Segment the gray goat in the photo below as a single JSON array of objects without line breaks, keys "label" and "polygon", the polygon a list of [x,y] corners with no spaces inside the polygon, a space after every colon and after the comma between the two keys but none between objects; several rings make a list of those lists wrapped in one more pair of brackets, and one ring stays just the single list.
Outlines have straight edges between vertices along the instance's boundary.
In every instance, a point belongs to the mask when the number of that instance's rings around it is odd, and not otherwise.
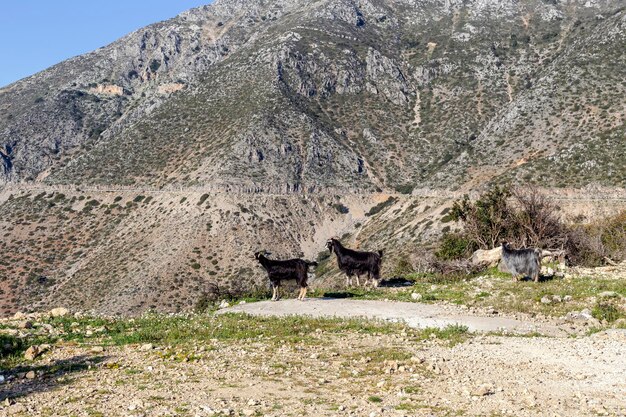
[{"label": "gray goat", "polygon": [[513,275],[516,281],[521,276],[527,276],[531,278],[537,283],[539,279],[540,269],[541,250],[536,248],[520,249],[516,250],[510,248],[508,242],[502,242],[502,260],[508,271]]}]

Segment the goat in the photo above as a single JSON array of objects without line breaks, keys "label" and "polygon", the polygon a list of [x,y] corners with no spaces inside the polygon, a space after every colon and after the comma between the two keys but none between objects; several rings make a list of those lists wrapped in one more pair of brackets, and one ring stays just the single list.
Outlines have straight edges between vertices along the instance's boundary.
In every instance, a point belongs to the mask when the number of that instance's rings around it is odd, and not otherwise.
[{"label": "goat", "polygon": [[376,288],[380,279],[380,272],[383,254],[383,251],[373,252],[356,251],[344,247],[337,239],[332,238],[326,242],[326,247],[331,253],[335,252],[339,269],[346,274],[346,286],[352,285],[352,276],[356,274],[357,285],[360,286],[360,276],[367,274],[368,279],[372,279]]},{"label": "goat", "polygon": [[280,260],[270,260],[264,255],[269,253],[256,252],[254,255],[256,259],[267,272],[273,290],[272,301],[276,301],[280,298],[279,291],[281,280],[286,280],[295,279],[300,287],[300,291],[298,295],[298,300],[304,300],[307,290],[308,267],[313,266],[317,266],[317,262],[311,262],[300,259]]},{"label": "goat", "polygon": [[539,278],[540,268],[541,250],[536,248],[520,249],[516,250],[510,248],[508,242],[502,242],[502,259],[506,268],[513,276],[517,282],[519,276],[527,276],[538,282]]}]

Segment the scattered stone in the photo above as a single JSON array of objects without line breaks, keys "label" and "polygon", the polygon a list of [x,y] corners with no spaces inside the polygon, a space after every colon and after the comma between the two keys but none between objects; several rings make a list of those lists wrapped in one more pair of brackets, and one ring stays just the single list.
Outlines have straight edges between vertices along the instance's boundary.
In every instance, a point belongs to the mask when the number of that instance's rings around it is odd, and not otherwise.
[{"label": "scattered stone", "polygon": [[569,302],[572,301],[573,297],[570,295],[566,295],[563,297],[563,301],[565,302]]},{"label": "scattered stone", "polygon": [[64,317],[68,315],[70,313],[68,309],[63,307],[57,307],[59,308],[55,308],[49,311],[49,314],[53,317]]},{"label": "scattered stone", "polygon": [[552,301],[557,302],[555,303],[559,303],[562,302],[562,298],[558,295],[553,295],[552,297]]},{"label": "scattered stone", "polygon": [[242,412],[244,416],[245,416],[249,417],[254,415],[255,413],[255,411],[251,409],[244,409]]},{"label": "scattered stone", "polygon": [[24,354],[24,358],[27,360],[33,360],[41,353],[39,350],[38,346],[34,345],[32,346],[31,346],[26,350]]},{"label": "scattered stone", "polygon": [[548,304],[552,303],[552,299],[551,297],[546,295],[547,296],[543,296],[540,301],[544,304]]},{"label": "scattered stone", "polygon": [[414,292],[411,294],[411,298],[416,301],[417,301],[421,300],[423,296],[419,293]]},{"label": "scattered stone", "polygon": [[256,406],[260,405],[260,401],[259,401],[255,399],[250,399],[247,404],[249,406]]},{"label": "scattered stone", "polygon": [[618,297],[618,293],[617,293],[614,291],[605,291],[598,294],[598,297],[603,298],[613,298]]},{"label": "scattered stone", "polygon": [[23,329],[29,329],[33,328],[33,323],[30,321],[22,321],[18,324],[18,328]]},{"label": "scattered stone", "polygon": [[210,407],[208,406],[200,406],[201,410],[208,416],[212,416],[216,414],[217,412]]},{"label": "scattered stone", "polygon": [[147,343],[142,345],[141,344],[140,350],[143,351],[150,351],[154,349],[154,348],[153,344],[149,343]]},{"label": "scattered stone", "polygon": [[28,379],[34,379],[36,375],[34,371],[30,370],[32,371],[28,371],[25,376],[27,380]]},{"label": "scattered stone", "polygon": [[488,384],[484,384],[479,387],[473,391],[471,393],[472,396],[485,396],[494,394],[494,392],[493,387]]},{"label": "scattered stone", "polygon": [[102,353],[104,350],[105,349],[101,346],[95,346],[91,348],[91,352],[96,353]]},{"label": "scattered stone", "polygon": [[16,312],[13,317],[13,319],[18,320],[22,320],[27,318],[26,314],[25,314],[22,312]]},{"label": "scattered stone", "polygon": [[218,307],[220,309],[222,309],[230,307],[230,305],[226,300],[222,300]]},{"label": "scattered stone", "polygon": [[0,384],[3,384],[4,383],[6,379],[5,379],[4,375],[0,375]]}]

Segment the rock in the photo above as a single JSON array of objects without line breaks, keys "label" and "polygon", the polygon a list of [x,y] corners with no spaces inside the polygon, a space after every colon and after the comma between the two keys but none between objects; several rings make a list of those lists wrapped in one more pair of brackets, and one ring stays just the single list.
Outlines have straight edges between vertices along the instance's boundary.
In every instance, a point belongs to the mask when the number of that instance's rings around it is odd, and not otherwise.
[{"label": "rock", "polygon": [[501,256],[501,247],[497,247],[490,250],[484,250],[480,249],[474,252],[471,258],[472,263],[475,265],[482,265],[490,267],[496,266],[500,260]]},{"label": "rock", "polygon": [[422,299],[422,294],[414,292],[411,294],[411,298],[416,301],[418,301]]},{"label": "rock", "polygon": [[494,391],[492,386],[488,384],[483,384],[473,391],[471,393],[472,396],[485,396],[489,395],[494,394]]},{"label": "rock", "polygon": [[9,415],[22,415],[27,412],[27,409],[25,405],[21,404],[17,403],[19,404],[14,404],[9,407],[8,411]]},{"label": "rock", "polygon": [[256,406],[260,405],[260,401],[259,401],[255,399],[250,399],[247,404],[249,406]]},{"label": "rock", "polygon": [[50,316],[55,317],[64,317],[68,315],[70,313],[68,309],[63,307],[57,307],[59,308],[55,308],[49,311]]},{"label": "rock", "polygon": [[13,319],[18,320],[22,320],[27,318],[26,314],[25,314],[22,312],[16,312],[13,317]]},{"label": "rock", "polygon": [[3,384],[4,383],[6,379],[5,379],[4,375],[0,375],[0,384]]},{"label": "rock", "polygon": [[562,302],[562,298],[558,295],[553,295],[552,297],[552,301],[555,302],[559,303]]},{"label": "rock", "polygon": [[101,346],[95,346],[91,348],[90,351],[94,353],[100,353],[104,351],[104,348]]},{"label": "rock", "polygon": [[212,416],[216,414],[217,412],[210,407],[205,405],[200,407],[203,412],[208,416]]},{"label": "rock", "polygon": [[544,304],[548,304],[552,303],[552,297],[545,295],[547,296],[543,296],[540,301]]},{"label": "rock", "polygon": [[25,376],[28,379],[34,379],[36,375],[34,371],[30,370],[32,371],[28,371]]},{"label": "rock", "polygon": [[142,345],[141,344],[140,350],[143,351],[150,351],[154,349],[154,348],[153,344],[149,343],[147,343]]},{"label": "rock", "polygon": [[30,329],[33,327],[33,323],[30,321],[22,321],[18,324],[18,328],[23,329]]},{"label": "rock", "polygon": [[616,292],[612,291],[605,291],[598,294],[598,297],[603,298],[613,298],[618,297],[618,294]]},{"label": "rock", "polygon": [[573,297],[570,295],[565,295],[563,298],[563,302],[567,302],[572,301]]},{"label": "rock", "polygon": [[242,409],[242,414],[245,416],[249,417],[254,415],[255,414],[255,410],[249,409],[244,409],[243,411]]},{"label": "rock", "polygon": [[28,348],[24,353],[24,358],[27,360],[33,360],[41,353],[39,350],[38,346],[34,345]]},{"label": "rock", "polygon": [[544,276],[550,277],[554,276],[555,272],[551,267],[542,267],[541,270],[541,274]]},{"label": "rock", "polygon": [[230,307],[230,305],[226,300],[222,300],[218,307],[220,309],[222,309]]}]

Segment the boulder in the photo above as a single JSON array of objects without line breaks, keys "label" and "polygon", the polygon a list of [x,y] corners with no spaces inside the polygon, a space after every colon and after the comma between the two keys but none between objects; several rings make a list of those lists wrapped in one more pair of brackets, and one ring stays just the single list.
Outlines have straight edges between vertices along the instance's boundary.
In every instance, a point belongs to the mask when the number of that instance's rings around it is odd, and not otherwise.
[{"label": "boulder", "polygon": [[498,247],[488,250],[479,249],[473,253],[471,260],[474,265],[479,265],[483,266],[492,267],[497,265],[501,258],[501,247]]},{"label": "boulder", "polygon": [[69,314],[69,310],[67,308],[61,307],[57,307],[59,308],[55,308],[49,311],[50,316],[55,317],[64,317],[68,315]]}]

